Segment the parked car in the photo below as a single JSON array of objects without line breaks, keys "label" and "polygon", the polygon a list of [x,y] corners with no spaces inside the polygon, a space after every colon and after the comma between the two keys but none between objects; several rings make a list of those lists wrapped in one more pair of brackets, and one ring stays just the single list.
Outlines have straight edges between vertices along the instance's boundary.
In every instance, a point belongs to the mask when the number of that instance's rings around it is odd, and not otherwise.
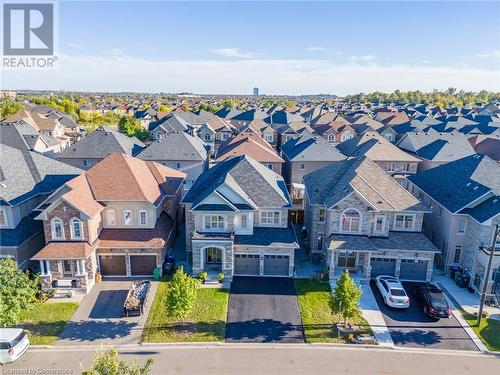
[{"label": "parked car", "polygon": [[423,307],[424,313],[432,317],[437,319],[442,318],[450,318],[451,314],[451,309],[444,295],[443,291],[436,286],[432,284],[427,283],[416,287],[415,292],[416,298]]},{"label": "parked car", "polygon": [[385,303],[389,306],[395,308],[408,308],[410,305],[410,300],[407,294],[400,281],[394,277],[390,276],[381,275],[376,277],[376,284],[378,288],[381,293]]},{"label": "parked car", "polygon": [[165,255],[164,261],[162,265],[163,275],[168,275],[172,274],[175,270],[175,263],[176,265],[175,259],[172,252],[170,252]]},{"label": "parked car", "polygon": [[3,364],[15,361],[18,358],[28,349],[29,345],[29,341],[28,336],[24,330],[17,328],[0,328],[0,364]]}]

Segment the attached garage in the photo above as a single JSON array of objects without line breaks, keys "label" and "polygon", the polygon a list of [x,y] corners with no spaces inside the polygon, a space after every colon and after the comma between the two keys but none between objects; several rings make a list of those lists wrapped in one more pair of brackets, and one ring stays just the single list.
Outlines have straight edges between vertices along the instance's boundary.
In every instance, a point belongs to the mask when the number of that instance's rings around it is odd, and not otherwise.
[{"label": "attached garage", "polygon": [[156,255],[152,254],[146,255],[130,255],[130,268],[131,276],[152,276],[153,272],[157,265],[156,259]]},{"label": "attached garage", "polygon": [[234,275],[260,275],[260,255],[256,254],[234,254]]},{"label": "attached garage", "polygon": [[425,281],[427,276],[428,260],[401,259],[401,265],[400,270],[399,279],[406,280],[414,280]]},{"label": "attached garage", "polygon": [[286,255],[265,255],[264,260],[264,276],[289,276],[289,272],[290,256]]},{"label": "attached garage", "polygon": [[126,262],[125,255],[100,255],[99,258],[100,273],[104,276],[127,276],[126,266]]},{"label": "attached garage", "polygon": [[394,276],[396,268],[396,258],[379,258],[375,257],[370,259],[370,263],[372,268],[371,271],[371,278],[374,278],[378,276],[383,275]]}]

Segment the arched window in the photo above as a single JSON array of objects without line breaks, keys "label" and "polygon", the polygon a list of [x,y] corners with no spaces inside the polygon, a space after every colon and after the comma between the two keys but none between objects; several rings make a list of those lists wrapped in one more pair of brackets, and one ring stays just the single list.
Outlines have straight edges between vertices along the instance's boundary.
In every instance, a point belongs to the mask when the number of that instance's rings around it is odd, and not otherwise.
[{"label": "arched window", "polygon": [[71,235],[72,239],[81,239],[82,237],[81,220],[77,218],[72,218],[70,221],[70,225]]},{"label": "arched window", "polygon": [[64,237],[64,230],[63,221],[59,218],[53,218],[51,222],[52,232],[52,238],[55,239],[63,239]]},{"label": "arched window", "polygon": [[360,230],[360,214],[357,210],[353,209],[346,209],[341,216],[341,231],[344,232],[359,232]]},{"label": "arched window", "polygon": [[328,142],[334,142],[335,140],[335,135],[333,134],[329,134],[328,137]]}]

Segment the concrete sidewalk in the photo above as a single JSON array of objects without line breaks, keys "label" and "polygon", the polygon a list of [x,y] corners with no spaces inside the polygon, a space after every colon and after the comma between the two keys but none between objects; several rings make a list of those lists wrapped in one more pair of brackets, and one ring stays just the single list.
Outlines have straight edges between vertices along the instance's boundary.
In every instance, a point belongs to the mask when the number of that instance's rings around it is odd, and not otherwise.
[{"label": "concrete sidewalk", "polygon": [[362,294],[359,305],[363,316],[368,322],[379,344],[388,347],[393,347],[395,346],[387,326],[372,291],[369,283],[361,284],[363,293]]},{"label": "concrete sidewalk", "polygon": [[[464,310],[468,313],[473,314],[477,314],[479,310],[480,298],[477,294],[471,293],[465,288],[461,288],[457,286],[450,276],[440,275],[435,277],[434,275],[433,282],[439,285],[447,291],[451,296],[460,306]],[[500,320],[500,308],[492,307],[485,305],[484,309],[488,314],[489,318]]]}]

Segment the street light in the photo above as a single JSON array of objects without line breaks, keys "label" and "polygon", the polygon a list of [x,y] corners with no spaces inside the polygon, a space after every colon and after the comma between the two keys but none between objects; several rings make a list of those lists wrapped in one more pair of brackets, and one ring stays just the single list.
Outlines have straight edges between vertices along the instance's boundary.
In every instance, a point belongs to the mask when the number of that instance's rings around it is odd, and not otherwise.
[{"label": "street light", "polygon": [[[485,278],[482,292],[477,320],[477,326],[479,327],[481,322],[483,311],[485,301],[488,282],[490,275],[493,258],[498,235],[500,231],[500,224],[496,224],[495,228],[495,232],[493,238],[491,247],[488,249],[490,250],[488,264],[486,271],[486,276]],[[482,245],[478,248],[482,251],[489,248],[487,246]]]}]

